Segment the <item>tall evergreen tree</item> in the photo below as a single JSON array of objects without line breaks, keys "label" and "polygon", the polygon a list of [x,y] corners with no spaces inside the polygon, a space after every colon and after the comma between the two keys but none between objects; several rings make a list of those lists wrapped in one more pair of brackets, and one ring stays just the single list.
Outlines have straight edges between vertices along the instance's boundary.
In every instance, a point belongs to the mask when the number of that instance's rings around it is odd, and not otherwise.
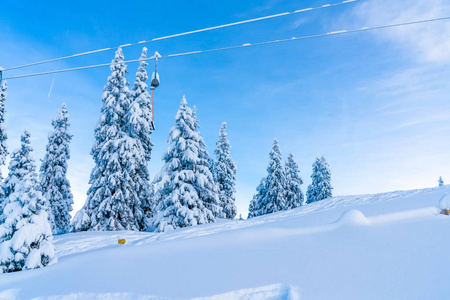
[{"label": "tall evergreen tree", "polygon": [[268,214],[286,209],[286,193],[285,189],[286,185],[286,177],[284,167],[282,164],[282,158],[281,153],[277,139],[275,139],[269,157],[269,165],[267,169],[268,174],[264,182],[264,188],[257,192],[257,197],[253,199],[255,200],[254,207],[251,207],[252,211],[249,217],[251,217]]},{"label": "tall evergreen tree", "polygon": [[333,188],[331,184],[331,174],[329,166],[324,156],[320,157],[322,158],[317,158],[313,164],[313,168],[311,177],[312,183],[308,186],[307,193],[307,203],[311,203],[332,197],[332,190]]},{"label": "tall evergreen tree", "polygon": [[214,187],[213,177],[204,161],[205,158],[200,157],[200,145],[202,140],[194,125],[195,121],[191,110],[187,105],[185,97],[183,96],[176,117],[175,125],[170,130],[168,142],[169,146],[163,158],[165,164],[160,172],[156,175],[155,180],[157,187],[155,197],[158,205],[157,210],[159,211],[154,218],[154,225],[158,231],[165,231],[178,228],[213,222],[215,221],[212,211],[206,207],[202,196],[212,194]]},{"label": "tall evergreen tree", "polygon": [[49,202],[53,216],[54,225],[52,226],[53,234],[59,234],[68,232],[71,218],[70,211],[72,211],[73,197],[67,177],[67,161],[70,157],[69,144],[73,136],[69,133],[69,115],[66,108],[66,104],[63,103],[61,109],[58,110],[59,114],[53,121],[54,132],[49,135],[46,149],[46,153],[40,168],[40,179],[42,194]]},{"label": "tall evergreen tree", "polygon": [[139,222],[144,216],[135,214],[140,211],[141,204],[133,180],[134,171],[138,168],[135,164],[139,157],[142,145],[129,135],[125,116],[130,106],[130,93],[125,76],[127,68],[123,60],[124,57],[120,48],[116,52],[111,67],[112,72],[104,89],[103,98],[102,115],[95,130],[95,142],[91,153],[94,159],[95,166],[91,173],[90,186],[85,206],[76,214],[72,224],[72,231],[93,230],[139,230]]},{"label": "tall evergreen tree", "polygon": [[[198,185],[197,189],[200,198],[208,209],[212,211],[213,215],[216,217],[223,218],[224,216],[220,203],[219,194],[219,188],[214,179],[212,171],[213,160],[211,158],[207,150],[207,147],[203,139],[199,130],[200,128],[200,123],[197,117],[197,110],[195,105],[192,110],[192,115],[193,125],[194,129],[198,136],[198,141],[199,145],[198,152],[199,158],[198,165],[204,169],[204,175],[207,176],[206,186]],[[207,172],[205,168],[208,168]]]},{"label": "tall evergreen tree", "polygon": [[53,239],[47,213],[47,202],[39,190],[39,185],[34,161],[30,154],[32,150],[30,143],[30,135],[28,131],[25,131],[21,138],[21,148],[12,152],[9,168],[9,173],[4,183],[3,188],[6,196],[4,209],[0,219],[0,271],[4,273],[37,268],[45,266],[56,260],[54,251],[54,247],[52,243]]},{"label": "tall evergreen tree", "polygon": [[150,125],[152,120],[151,101],[151,97],[147,89],[147,84],[148,76],[145,68],[148,64],[146,61],[147,48],[144,47],[139,61],[140,65],[136,74],[136,79],[131,92],[132,101],[126,117],[129,135],[142,145],[138,149],[142,150],[136,157],[137,161],[133,164],[136,168],[133,173],[133,180],[135,184],[135,189],[142,207],[135,207],[134,210],[136,217],[141,215],[143,217],[137,220],[141,230],[145,230],[148,226],[153,213],[153,196],[153,188],[150,184],[150,177],[148,169],[148,162],[150,161],[153,144],[151,140],[151,135],[153,131]]},{"label": "tall evergreen tree", "polygon": [[439,187],[444,186],[444,182],[441,176],[440,175],[438,182],[439,183]]},{"label": "tall evergreen tree", "polygon": [[303,205],[304,197],[300,186],[304,183],[300,175],[300,171],[297,162],[296,162],[292,153],[290,153],[287,159],[285,164],[286,182],[286,205],[285,209],[292,209]]},{"label": "tall evergreen tree", "polygon": [[[7,91],[7,81],[2,81],[0,88],[0,167],[4,165],[6,161],[7,155],[8,157],[8,152],[6,143],[7,137],[6,129],[4,124],[5,122],[6,103]],[[2,202],[4,198],[2,189],[0,189],[0,215],[2,211]],[[3,182],[3,176],[0,169],[0,182]]]},{"label": "tall evergreen tree", "polygon": [[218,183],[220,204],[222,208],[224,217],[233,220],[237,213],[235,202],[235,193],[236,171],[236,165],[231,156],[230,153],[231,146],[227,138],[226,127],[226,123],[223,121],[219,134],[219,139],[216,145],[215,153],[216,157],[213,164],[213,174],[215,182]]}]

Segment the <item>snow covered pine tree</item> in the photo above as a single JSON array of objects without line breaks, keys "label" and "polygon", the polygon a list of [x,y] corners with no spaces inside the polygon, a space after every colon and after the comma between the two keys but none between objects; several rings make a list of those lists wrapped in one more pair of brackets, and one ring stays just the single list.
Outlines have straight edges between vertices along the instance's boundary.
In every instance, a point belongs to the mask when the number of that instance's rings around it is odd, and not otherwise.
[{"label": "snow covered pine tree", "polygon": [[266,194],[265,187],[265,182],[266,178],[264,177],[263,177],[260,182],[260,183],[257,188],[257,192],[253,197],[249,205],[249,211],[248,218],[250,218],[258,216],[259,211],[258,206],[262,201],[263,196]]},{"label": "snow covered pine tree", "polygon": [[317,158],[313,164],[313,168],[311,177],[312,181],[311,185],[308,186],[307,193],[307,203],[310,203],[322,200],[328,198],[332,197],[332,190],[333,188],[331,184],[331,173],[327,162],[324,156],[320,157],[322,158]]},{"label": "snow covered pine tree", "polygon": [[127,68],[123,60],[124,56],[120,47],[116,52],[115,57],[112,61],[111,69],[112,73],[104,87],[102,115],[95,130],[95,142],[91,153],[94,159],[95,166],[91,173],[90,182],[91,186],[88,191],[88,195],[85,205],[76,215],[72,223],[71,231],[100,230],[139,230],[139,220],[143,219],[141,215],[136,217],[135,212],[140,210],[141,205],[133,180],[133,174],[137,168],[136,163],[139,158],[145,161],[145,157],[139,157],[141,144],[135,139],[129,136],[125,116],[130,106],[130,94],[125,77]]},{"label": "snow covered pine tree", "polygon": [[[206,181],[202,183],[197,181],[197,190],[200,198],[203,202],[206,208],[207,208],[212,212],[215,217],[222,218],[224,217],[222,207],[219,202],[219,188],[214,179],[212,171],[213,161],[210,156],[207,150],[207,147],[203,139],[199,130],[200,128],[200,123],[197,117],[196,106],[194,106],[192,110],[192,117],[194,124],[194,129],[198,136],[198,145],[199,143],[198,153],[199,159],[197,163],[204,171],[203,172],[206,177]],[[208,169],[208,171],[204,170],[204,166]]]},{"label": "snow covered pine tree", "polygon": [[51,229],[47,213],[47,202],[39,190],[40,188],[37,177],[35,164],[30,154],[32,150],[30,143],[30,135],[28,131],[25,131],[21,138],[21,148],[12,152],[9,168],[9,172],[8,176],[5,180],[3,187],[5,195],[5,204],[3,213],[0,217],[0,271],[4,273],[18,271],[25,269],[33,269],[43,267],[56,260]]},{"label": "snow covered pine tree", "polygon": [[72,211],[73,197],[70,188],[70,184],[66,176],[67,172],[67,161],[70,157],[69,144],[73,136],[67,131],[70,125],[69,120],[69,115],[66,108],[66,104],[64,102],[58,111],[60,115],[51,122],[54,128],[54,132],[50,133],[48,139],[48,143],[46,149],[46,153],[40,168],[40,181],[42,194],[49,202],[53,216],[54,227],[52,225],[53,234],[59,234],[68,232],[71,218],[70,211]]},{"label": "snow covered pine tree", "polygon": [[[4,165],[6,161],[7,155],[8,157],[8,152],[6,144],[7,136],[5,127],[4,123],[5,123],[6,102],[7,92],[7,81],[2,81],[0,88],[0,167]],[[2,201],[4,197],[2,190],[0,188],[0,216],[2,211]],[[0,182],[3,182],[3,177],[0,169]]]},{"label": "snow covered pine tree", "polygon": [[236,165],[230,155],[230,144],[227,138],[226,127],[226,123],[223,122],[220,129],[218,142],[216,144],[216,148],[214,151],[216,158],[213,164],[213,174],[215,182],[218,183],[220,204],[222,208],[224,217],[233,220],[237,213],[235,202],[235,193],[236,171]]},{"label": "snow covered pine tree", "polygon": [[268,174],[264,182],[264,188],[258,187],[258,191],[251,203],[249,209],[249,217],[259,216],[287,209],[286,208],[286,193],[285,189],[286,185],[286,177],[284,167],[281,163],[282,159],[281,153],[277,139],[275,139],[269,156],[270,158],[267,170]]},{"label": "snow covered pine tree", "polygon": [[297,162],[296,162],[292,153],[290,153],[287,159],[285,164],[286,184],[286,205],[285,209],[292,209],[303,205],[304,197],[300,187],[303,183],[303,181],[299,174],[300,172]]},{"label": "snow covered pine tree", "polygon": [[134,157],[137,161],[133,164],[136,168],[132,175],[135,185],[135,189],[142,207],[135,207],[134,212],[135,216],[138,220],[140,230],[146,230],[150,224],[152,215],[154,212],[154,195],[153,187],[150,183],[150,177],[148,169],[148,162],[150,161],[153,144],[151,140],[151,135],[153,131],[149,124],[152,120],[151,101],[151,97],[147,89],[147,84],[148,76],[145,68],[148,64],[146,61],[147,48],[144,47],[139,61],[140,65],[136,74],[136,79],[131,92],[131,105],[126,117],[126,123],[128,127],[128,132],[131,137],[137,140],[140,145],[137,149],[142,153],[136,153],[136,157]]},{"label": "snow covered pine tree", "polygon": [[210,195],[215,196],[217,202],[219,197],[214,192],[214,181],[204,157],[200,157],[200,144],[202,141],[201,137],[195,129],[195,121],[191,110],[187,105],[185,97],[183,96],[176,117],[175,125],[170,130],[168,141],[169,146],[163,158],[165,163],[161,171],[156,175],[155,180],[157,187],[155,195],[158,213],[155,215],[153,225],[161,232],[184,227],[213,222],[215,221],[212,211],[206,207],[201,196]]},{"label": "snow covered pine tree", "polygon": [[441,176],[440,176],[438,181],[439,185],[439,187],[440,187],[444,186],[444,182]]}]

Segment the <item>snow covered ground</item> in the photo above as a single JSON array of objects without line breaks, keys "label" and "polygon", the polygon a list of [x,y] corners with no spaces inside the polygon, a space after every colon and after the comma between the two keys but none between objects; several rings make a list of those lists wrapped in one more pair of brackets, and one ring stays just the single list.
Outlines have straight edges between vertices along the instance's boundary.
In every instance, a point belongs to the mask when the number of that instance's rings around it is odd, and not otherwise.
[{"label": "snow covered ground", "polygon": [[[439,199],[450,190],[450,186],[437,188],[370,195],[336,197],[292,210],[241,221],[221,221],[217,223],[176,230],[167,233],[111,232],[86,232],[62,235],[54,238],[59,263],[40,269],[0,275],[0,299],[192,299],[430,299],[449,299],[448,285],[450,277],[450,217],[438,213]],[[123,236],[128,242],[124,245],[117,245],[117,239]]]}]

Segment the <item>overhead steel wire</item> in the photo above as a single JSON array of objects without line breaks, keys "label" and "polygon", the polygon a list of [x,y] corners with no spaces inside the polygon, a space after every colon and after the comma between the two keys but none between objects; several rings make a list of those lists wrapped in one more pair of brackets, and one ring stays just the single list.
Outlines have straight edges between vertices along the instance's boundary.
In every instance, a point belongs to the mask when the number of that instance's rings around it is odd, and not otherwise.
[{"label": "overhead steel wire", "polygon": [[[412,25],[439,21],[450,20],[450,16],[446,17],[436,18],[401,23],[391,24],[373,27],[365,27],[358,29],[333,31],[322,34],[288,38],[288,39],[275,40],[256,43],[246,43],[241,45],[210,49],[171,54],[164,56],[159,56],[158,59],[162,59],[178,57],[190,55],[208,53],[229,50],[250,47],[294,41],[326,37],[368,31]],[[65,72],[88,69],[113,65],[114,63],[103,63],[105,64],[100,64],[81,67],[71,68],[51,71],[27,74],[8,77],[4,78],[4,80],[8,80],[43,75]],[[123,61],[123,63],[130,63],[139,62],[140,59]],[[153,56],[144,60],[152,60],[156,58]]]}]

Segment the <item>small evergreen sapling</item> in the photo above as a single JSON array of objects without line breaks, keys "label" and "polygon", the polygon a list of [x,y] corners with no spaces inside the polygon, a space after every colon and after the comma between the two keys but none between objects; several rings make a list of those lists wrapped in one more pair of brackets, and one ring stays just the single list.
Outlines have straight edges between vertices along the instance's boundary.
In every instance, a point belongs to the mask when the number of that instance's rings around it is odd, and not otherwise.
[{"label": "small evergreen sapling", "polygon": [[439,187],[440,187],[444,186],[444,182],[441,176],[440,176],[438,181],[439,185]]}]

